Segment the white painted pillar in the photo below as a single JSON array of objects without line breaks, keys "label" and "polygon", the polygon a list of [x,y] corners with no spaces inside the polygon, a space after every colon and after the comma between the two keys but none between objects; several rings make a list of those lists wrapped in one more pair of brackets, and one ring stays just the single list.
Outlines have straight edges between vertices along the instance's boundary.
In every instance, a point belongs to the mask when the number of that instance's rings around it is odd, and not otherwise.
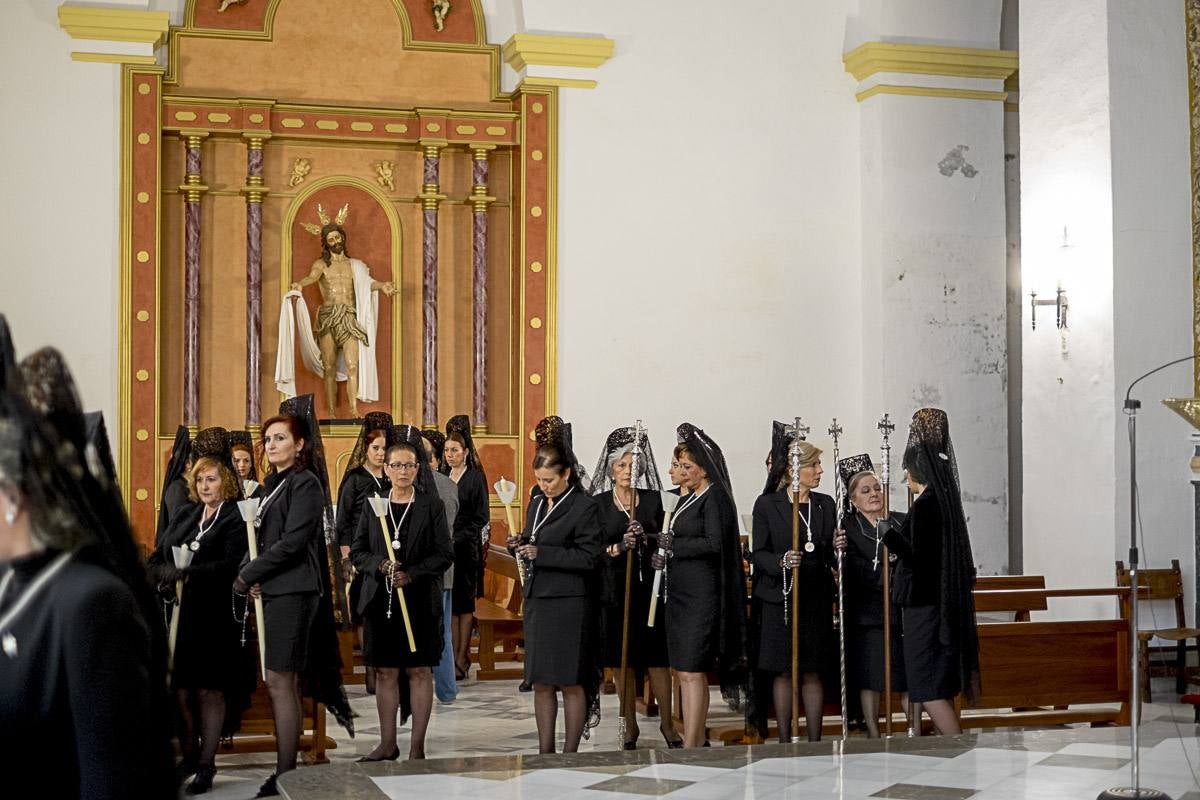
[{"label": "white painted pillar", "polygon": [[867,43],[847,53],[847,67],[858,79],[862,137],[862,299],[865,318],[862,369],[864,392],[863,426],[873,427],[881,412],[888,409],[897,424],[893,453],[893,508],[904,509],[906,500],[899,478],[908,420],[916,408],[929,405],[943,408],[949,414],[976,563],[982,575],[1006,572],[1008,556],[1006,341],[1005,310],[1006,236],[1003,81],[1015,66],[1015,54],[999,52],[1000,2],[886,3],[874,26],[862,19],[854,33]]}]

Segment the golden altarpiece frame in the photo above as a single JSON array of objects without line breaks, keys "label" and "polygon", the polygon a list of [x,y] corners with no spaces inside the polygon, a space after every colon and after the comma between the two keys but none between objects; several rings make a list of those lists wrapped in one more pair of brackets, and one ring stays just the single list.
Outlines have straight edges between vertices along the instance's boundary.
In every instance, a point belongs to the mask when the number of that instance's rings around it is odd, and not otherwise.
[{"label": "golden altarpiece frame", "polygon": [[[490,479],[508,476],[524,487],[524,466],[532,459],[532,426],[555,407],[555,271],[557,88],[525,82],[510,94],[500,91],[500,47],[488,44],[480,0],[457,1],[439,32],[427,0],[364,0],[351,5],[313,0],[251,0],[219,12],[217,2],[187,0],[184,25],[169,30],[167,67],[124,66],[121,144],[120,478],[139,539],[151,542],[163,467],[177,425],[253,428],[278,405],[275,365],[280,303],[291,282],[306,274],[321,246],[302,226],[317,221],[318,203],[330,213],[348,203],[347,254],[367,262],[375,280],[395,282],[397,295],[381,298],[377,347],[379,398],[358,411],[387,410],[398,423],[441,424],[452,415],[482,408],[487,423],[476,428],[476,442]],[[358,428],[347,423],[322,426],[334,492]],[[318,417],[329,417],[319,379],[296,366],[297,392],[317,394]],[[493,515],[493,541],[507,535],[498,505]],[[436,359],[432,403],[427,376],[431,352]],[[479,314],[486,325],[486,347],[475,331]],[[260,326],[253,325],[254,294],[259,297]],[[314,309],[318,297],[310,286],[304,300]],[[436,322],[430,330],[428,300],[435,306]],[[480,404],[480,377],[488,389]]]}]

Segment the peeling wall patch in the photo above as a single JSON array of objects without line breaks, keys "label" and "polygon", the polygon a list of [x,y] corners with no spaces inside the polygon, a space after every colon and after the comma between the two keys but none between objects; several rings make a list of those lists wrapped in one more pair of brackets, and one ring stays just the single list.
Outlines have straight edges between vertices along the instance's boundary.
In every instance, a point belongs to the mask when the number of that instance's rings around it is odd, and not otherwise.
[{"label": "peeling wall patch", "polygon": [[939,172],[946,177],[952,177],[956,171],[961,171],[964,177],[973,178],[978,174],[978,170],[965,160],[965,152],[969,150],[969,146],[960,144],[951,149],[937,165]]}]

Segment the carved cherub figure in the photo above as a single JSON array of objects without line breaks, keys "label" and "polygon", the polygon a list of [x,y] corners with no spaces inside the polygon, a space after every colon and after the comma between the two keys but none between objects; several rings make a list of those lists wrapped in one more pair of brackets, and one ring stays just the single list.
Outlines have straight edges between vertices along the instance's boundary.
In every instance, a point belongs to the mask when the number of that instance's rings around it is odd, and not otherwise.
[{"label": "carved cherub figure", "polygon": [[221,0],[221,4],[218,10],[218,13],[224,12],[228,8],[232,5],[238,4],[246,2],[246,0]]},{"label": "carved cherub figure", "polygon": [[450,0],[432,0],[431,4],[434,17],[434,26],[436,30],[440,32],[444,29],[444,20],[451,10],[451,5]]}]

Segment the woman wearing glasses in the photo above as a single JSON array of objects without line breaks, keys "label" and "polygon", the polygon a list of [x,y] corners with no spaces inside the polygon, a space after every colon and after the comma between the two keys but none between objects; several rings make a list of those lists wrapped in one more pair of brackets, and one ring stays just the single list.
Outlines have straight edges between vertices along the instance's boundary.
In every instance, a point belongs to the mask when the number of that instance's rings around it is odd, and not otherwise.
[{"label": "woman wearing glasses", "polygon": [[[376,672],[376,702],[380,724],[380,743],[359,761],[397,760],[400,752],[397,742],[397,711],[401,722],[413,717],[408,759],[425,759],[425,740],[433,699],[432,668],[439,662],[444,643],[441,598],[443,574],[454,560],[444,506],[435,489],[418,428],[406,425],[392,428],[383,467],[391,483],[386,521],[387,541],[381,521],[368,506],[361,515],[351,548],[352,564],[364,576],[358,606],[364,620],[364,659]],[[411,648],[400,601],[406,604],[415,649]],[[395,559],[388,559],[388,541]],[[407,679],[399,680],[402,669]]]}]

